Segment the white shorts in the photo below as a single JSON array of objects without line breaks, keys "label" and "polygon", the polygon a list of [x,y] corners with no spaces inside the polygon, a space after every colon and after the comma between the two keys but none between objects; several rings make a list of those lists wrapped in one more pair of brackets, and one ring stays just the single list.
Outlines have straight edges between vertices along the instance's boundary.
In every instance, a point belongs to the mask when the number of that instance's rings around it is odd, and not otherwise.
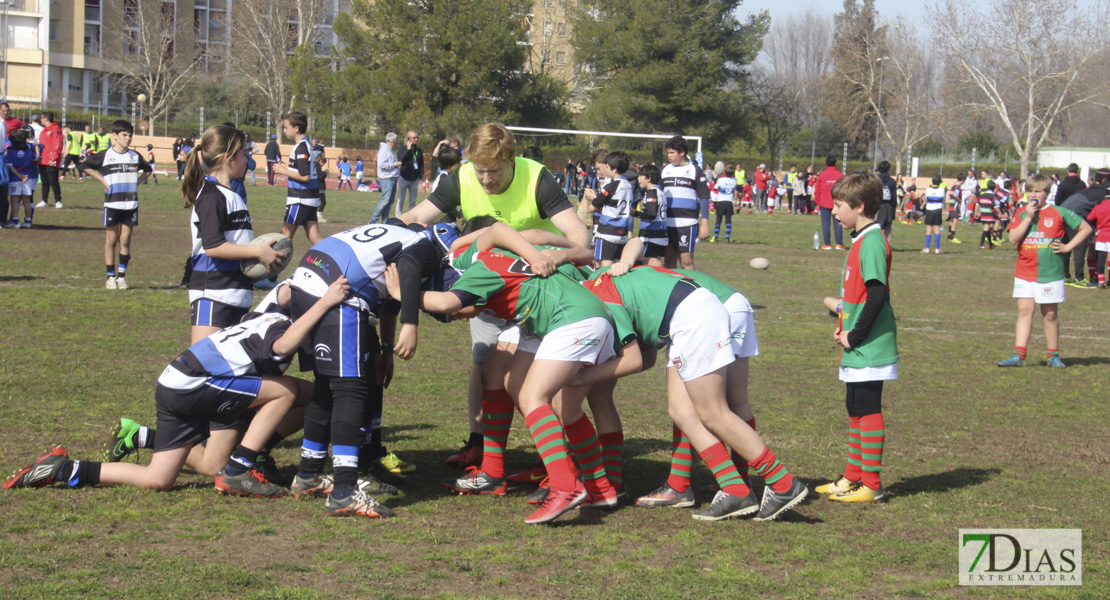
[{"label": "white shorts", "polygon": [[364,175],[365,174],[361,171],[357,171],[355,174],[355,178],[358,180],[362,180]]},{"label": "white shorts", "polygon": [[340,182],[349,182],[350,180],[350,176],[346,175],[340,174],[339,179]]},{"label": "white shorts", "polygon": [[1043,283],[1032,282],[1015,278],[1014,283],[1013,298],[1030,298],[1034,299],[1036,304],[1056,304],[1065,302],[1065,288],[1063,280],[1053,282]]},{"label": "white shorts", "polygon": [[540,342],[539,338],[525,331],[518,326],[507,322],[509,326],[502,331],[497,338],[497,343],[517,344],[517,351],[535,354],[539,348]]},{"label": "white shorts", "polygon": [[691,293],[677,306],[671,319],[669,331],[670,343],[667,356],[669,363],[674,366],[683,381],[691,381],[717,370],[733,362],[734,358],[728,312],[715,295],[704,288],[700,288]]},{"label": "white shorts", "polygon": [[8,185],[9,189],[9,196],[31,196],[34,194],[37,184],[37,179],[29,178],[26,182],[15,180],[10,181]]},{"label": "white shorts", "polygon": [[1097,242],[1096,240],[1095,247],[1096,251],[1101,251],[1110,252],[1110,242]]},{"label": "white shorts", "polygon": [[[593,365],[604,363],[615,355],[614,344],[614,331],[609,321],[603,317],[593,317],[560,327],[550,332],[540,340],[535,350],[535,360],[547,360],[567,362],[577,362]],[[523,339],[518,349],[528,343]]]},{"label": "white shorts", "polygon": [[731,296],[724,302],[724,306],[728,312],[732,338],[732,350],[734,355],[740,358],[759,356],[758,342],[755,325],[753,308],[745,296],[737,292]]},{"label": "white shorts", "polygon": [[847,383],[856,382],[897,380],[897,363],[892,364],[872,367],[853,367],[839,366],[839,379]]}]

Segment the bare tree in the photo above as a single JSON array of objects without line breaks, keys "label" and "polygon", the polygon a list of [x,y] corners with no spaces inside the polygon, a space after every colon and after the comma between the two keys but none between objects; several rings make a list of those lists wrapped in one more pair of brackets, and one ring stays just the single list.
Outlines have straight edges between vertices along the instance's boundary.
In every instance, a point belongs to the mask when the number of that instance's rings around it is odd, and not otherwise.
[{"label": "bare tree", "polygon": [[769,154],[769,164],[773,166],[779,157],[780,147],[790,134],[798,127],[799,103],[803,89],[793,85],[775,71],[764,65],[756,65],[751,70],[745,86],[748,109],[760,129]]},{"label": "bare tree", "polygon": [[232,18],[232,28],[236,46],[231,65],[232,72],[261,94],[274,114],[280,116],[291,111],[296,101],[290,71],[292,55],[299,46],[315,44],[319,24],[327,15],[328,0],[255,0],[250,2],[236,3]]},{"label": "bare tree", "polygon": [[[896,172],[902,172],[902,161],[912,146],[927,138],[936,131],[940,115],[940,109],[934,92],[938,75],[935,62],[930,55],[923,53],[916,41],[913,29],[901,19],[887,26],[888,33],[883,49],[871,44],[866,45],[865,60],[859,63],[859,68],[842,70],[839,74],[854,86],[867,91],[865,96],[868,108],[874,114],[879,132],[893,152]],[[877,156],[880,149],[874,148]]]},{"label": "bare tree", "polygon": [[832,46],[832,20],[830,16],[810,11],[805,11],[774,22],[763,42],[763,50],[753,66],[753,72],[760,70],[759,78],[768,83],[768,77],[779,87],[790,93],[796,109],[794,116],[804,126],[812,127],[817,125],[821,117],[817,109],[824,83],[831,73],[833,64],[829,57]]},{"label": "bare tree", "polygon": [[[1110,88],[1105,77],[1088,75],[1100,69],[1110,54],[1110,42],[1102,29],[1110,13],[1104,1],[1082,10],[1071,0],[993,0],[985,6],[948,0],[939,0],[929,10],[927,20],[933,30],[932,39],[950,67],[950,83],[959,83],[978,92],[974,100],[963,103],[958,109],[990,112],[1004,129],[1020,159],[1022,179],[1027,177],[1031,159],[1072,109],[1095,103],[1103,103]],[[991,34],[983,32],[983,23],[992,23]],[[1072,20],[1068,15],[1083,15]]]},{"label": "bare tree", "polygon": [[152,132],[156,120],[166,114],[201,73],[198,61],[194,61],[187,53],[175,52],[176,24],[173,9],[165,10],[165,4],[158,0],[142,0],[124,7],[123,31],[120,44],[105,46],[103,55],[108,72],[123,79],[123,84],[133,97],[146,95],[145,110]]}]

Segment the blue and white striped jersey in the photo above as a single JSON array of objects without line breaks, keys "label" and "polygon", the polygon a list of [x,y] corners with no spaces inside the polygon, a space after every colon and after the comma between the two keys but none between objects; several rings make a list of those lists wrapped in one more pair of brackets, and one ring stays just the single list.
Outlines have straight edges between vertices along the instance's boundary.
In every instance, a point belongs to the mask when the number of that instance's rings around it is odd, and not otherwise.
[{"label": "blue and white striped jersey", "polygon": [[203,298],[236,307],[250,307],[253,301],[253,281],[242,273],[239,259],[220,259],[209,257],[205,251],[227,243],[243,245],[250,243],[254,238],[250,215],[244,199],[232,189],[225,187],[209,176],[205,181],[194,203],[190,221],[192,237],[192,259],[193,265],[189,280],[189,299],[191,303]]},{"label": "blue and white striped jersey", "polygon": [[158,383],[169,388],[179,390],[193,390],[212,378],[226,378],[248,376],[275,376],[283,374],[292,359],[292,355],[284,357],[273,354],[273,344],[288,330],[291,320],[285,315],[269,313],[223,329],[193,344],[165,368],[159,378]]},{"label": "blue and white striped jersey", "polygon": [[632,208],[633,194],[630,182],[623,177],[611,178],[603,188],[594,201],[595,210],[601,204],[595,236],[606,241],[617,244],[625,244],[632,226]]},{"label": "blue and white striped jersey", "polygon": [[664,193],[661,187],[657,185],[645,191],[641,204],[641,209],[638,214],[640,221],[640,239],[645,243],[650,243],[664,246],[668,244],[667,229],[667,213]]},{"label": "blue and white striped jersey", "polygon": [[711,198],[706,177],[701,168],[691,162],[679,167],[668,163],[662,170],[662,187],[665,194],[667,207],[667,221],[668,227],[682,228],[697,225],[701,216],[700,200],[707,200]]},{"label": "blue and white striped jersey", "polygon": [[110,187],[105,193],[104,207],[119,210],[132,210],[138,208],[137,191],[139,172],[151,172],[152,168],[135,150],[129,150],[123,154],[118,152],[112,147],[85,158],[82,164],[82,169],[95,169],[104,179]]},{"label": "blue and white striped jersey", "polygon": [[944,208],[946,194],[944,189],[937,187],[930,187],[925,190],[924,196],[925,200],[925,210],[939,210]]},{"label": "blue and white striped jersey", "polygon": [[288,179],[287,205],[300,204],[306,206],[318,207],[320,203],[319,179],[313,150],[306,138],[302,138],[294,146],[289,156],[288,165],[302,175],[308,175],[309,179],[305,182],[297,181],[291,178]]},{"label": "blue and white striped jersey", "polygon": [[717,179],[716,184],[716,191],[715,202],[734,202],[736,187],[737,189],[737,179],[723,176]]},{"label": "blue and white striped jersey", "polygon": [[363,225],[326,238],[311,248],[304,256],[292,277],[292,286],[315,297],[323,297],[329,285],[341,276],[346,276],[351,292],[345,303],[363,310],[373,311],[381,299],[387,295],[384,277],[385,266],[395,261],[402,250],[427,238],[422,234],[403,227],[390,225]]}]

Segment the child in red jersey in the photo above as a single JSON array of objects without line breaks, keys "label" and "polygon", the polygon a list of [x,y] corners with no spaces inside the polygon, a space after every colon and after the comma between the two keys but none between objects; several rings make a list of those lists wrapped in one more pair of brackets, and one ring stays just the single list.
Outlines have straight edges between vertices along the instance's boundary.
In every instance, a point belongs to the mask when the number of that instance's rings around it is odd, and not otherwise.
[{"label": "child in red jersey", "polygon": [[1106,290],[1106,277],[1104,265],[1108,265],[1108,252],[1110,252],[1110,199],[1105,199],[1088,214],[1087,220],[1094,224],[1094,228],[1097,232],[1095,245],[1096,253],[1096,261],[1095,266],[1097,274],[1098,287]]},{"label": "child in red jersey", "polygon": [[[1067,366],[1059,359],[1058,344],[1059,339],[1058,304],[1064,302],[1064,255],[1084,243],[1093,229],[1081,216],[1063,207],[1046,205],[1052,179],[1036,173],[1030,177],[1025,185],[1029,203],[1015,216],[1008,229],[1009,242],[1019,248],[1013,295],[1018,304],[1018,315],[1015,338],[1015,354],[997,364],[1001,367],[1020,367],[1025,365],[1027,346],[1031,331],[1034,306],[1040,304],[1048,355],[1047,366],[1061,368]],[[1076,235],[1066,244],[1061,240],[1065,235],[1065,226],[1075,229]]]}]

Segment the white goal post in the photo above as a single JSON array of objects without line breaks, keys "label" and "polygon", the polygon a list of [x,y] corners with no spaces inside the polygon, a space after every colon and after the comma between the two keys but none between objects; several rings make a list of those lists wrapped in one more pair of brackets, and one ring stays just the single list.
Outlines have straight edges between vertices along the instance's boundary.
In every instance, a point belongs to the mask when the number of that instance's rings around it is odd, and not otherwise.
[{"label": "white goal post", "polygon": [[[671,139],[675,134],[641,134],[629,133],[562,129],[540,128],[517,126],[507,126],[507,129],[515,132],[528,133],[542,133],[599,136],[640,138],[655,139]],[[688,140],[696,140],[697,146],[695,159],[700,167],[705,168],[702,152],[702,136],[682,136]]]}]

